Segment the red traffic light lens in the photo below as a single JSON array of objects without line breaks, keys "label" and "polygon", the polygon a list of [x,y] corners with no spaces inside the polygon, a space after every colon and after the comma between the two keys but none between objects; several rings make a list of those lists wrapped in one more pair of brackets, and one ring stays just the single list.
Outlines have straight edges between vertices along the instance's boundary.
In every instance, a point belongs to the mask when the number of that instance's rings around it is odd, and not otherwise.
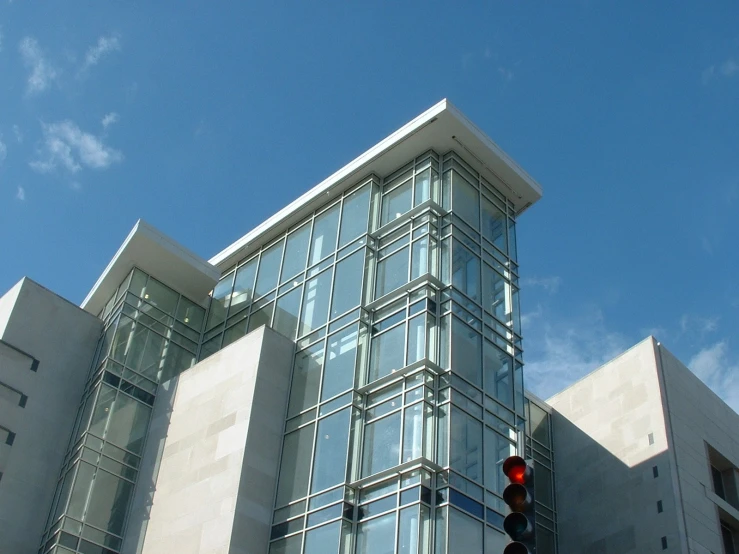
[{"label": "red traffic light lens", "polygon": [[528,466],[524,459],[518,456],[511,456],[504,461],[503,466],[503,471],[504,473],[512,483],[525,484],[528,476]]}]

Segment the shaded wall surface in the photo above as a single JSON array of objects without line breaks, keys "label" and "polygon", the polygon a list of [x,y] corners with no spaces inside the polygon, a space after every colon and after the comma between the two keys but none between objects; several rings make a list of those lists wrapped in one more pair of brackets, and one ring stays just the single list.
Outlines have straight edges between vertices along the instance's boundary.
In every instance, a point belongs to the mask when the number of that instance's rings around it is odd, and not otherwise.
[{"label": "shaded wall surface", "polygon": [[102,324],[100,320],[27,278],[21,281],[0,299],[0,431],[3,435],[0,444],[0,552],[18,554],[33,553],[37,550],[81,396]]},{"label": "shaded wall surface", "polygon": [[266,552],[268,541],[294,347],[294,342],[263,326],[215,354],[162,386],[158,395],[143,461],[141,478],[132,509],[131,519],[123,551],[148,553],[170,552],[204,554]]}]

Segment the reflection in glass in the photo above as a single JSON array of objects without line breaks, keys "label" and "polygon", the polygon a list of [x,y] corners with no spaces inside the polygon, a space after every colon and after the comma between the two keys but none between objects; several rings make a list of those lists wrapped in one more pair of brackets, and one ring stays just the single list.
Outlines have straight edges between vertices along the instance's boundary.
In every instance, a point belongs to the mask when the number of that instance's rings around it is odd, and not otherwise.
[{"label": "reflection in glass", "polygon": [[373,381],[403,367],[404,367],[405,329],[405,324],[396,327],[380,335],[373,337],[371,347],[369,374],[369,382]]},{"label": "reflection in glass", "polygon": [[458,318],[452,317],[452,330],[451,334],[452,340],[452,371],[463,377],[482,389],[482,372],[481,361],[482,339],[479,333],[463,323]]},{"label": "reflection in glass", "polygon": [[412,208],[412,180],[410,179],[390,192],[384,194],[382,204],[382,209],[381,226],[399,217]]},{"label": "reflection in glass", "polygon": [[505,323],[508,321],[510,312],[508,296],[507,293],[510,287],[505,279],[496,271],[486,264],[483,264],[483,295],[482,304],[484,309],[494,315],[501,321]]},{"label": "reflection in glass", "polygon": [[86,522],[119,536],[122,532],[129,500],[133,490],[133,483],[121,479],[105,471],[99,469],[95,476],[86,512]]},{"label": "reflection in glass", "polygon": [[314,434],[314,423],[285,435],[284,439],[277,493],[276,506],[278,507],[305,496],[308,490],[308,482]]},{"label": "reflection in glass", "polygon": [[418,458],[422,455],[423,439],[423,403],[417,403],[405,409],[404,420],[403,454],[402,461],[405,462]]},{"label": "reflection in glass", "polygon": [[306,264],[308,252],[311,227],[309,223],[292,232],[288,237],[287,240],[280,280],[281,284],[294,277],[306,268]]},{"label": "reflection in glass", "polygon": [[450,507],[449,510],[449,553],[482,552],[483,548],[483,529],[484,525],[471,517],[460,511]]},{"label": "reflection in glass", "polygon": [[321,400],[326,400],[352,387],[354,380],[357,344],[359,325],[355,324],[329,337],[328,342],[328,353],[325,363]]},{"label": "reflection in glass", "polygon": [[364,438],[364,445],[362,471],[363,475],[368,476],[399,464],[400,427],[401,423],[401,412],[396,413],[384,418],[365,425]]},{"label": "reflection in glass", "polygon": [[339,248],[343,247],[362,234],[367,233],[367,227],[369,211],[370,185],[365,185],[360,189],[352,193],[348,196],[344,198],[340,229]]},{"label": "reflection in glass", "polygon": [[482,482],[482,453],[483,449],[482,432],[482,424],[478,421],[455,407],[452,407],[450,437],[450,466],[458,472],[472,480]]},{"label": "reflection in glass", "polygon": [[501,495],[506,485],[506,479],[502,471],[502,465],[506,458],[515,454],[515,444],[489,427],[485,427],[484,432],[484,446],[485,464],[484,477],[485,485],[488,489]]},{"label": "reflection in glass", "polygon": [[466,248],[458,241],[454,240],[453,244],[452,259],[452,282],[453,286],[475,301],[480,301],[480,260],[478,256],[474,254]]},{"label": "reflection in glass", "polygon": [[320,215],[316,217],[315,221],[311,246],[309,266],[311,266],[335,251],[337,239],[337,233],[340,205],[336,204],[331,208]]},{"label": "reflection in glass", "polygon": [[362,280],[365,261],[365,249],[360,249],[359,251],[342,260],[336,265],[334,285],[331,309],[331,319],[344,313],[360,304],[362,288]]},{"label": "reflection in glass", "polygon": [[334,554],[338,553],[338,548],[339,544],[341,521],[336,522],[320,527],[311,530],[306,533],[305,546],[303,554]]},{"label": "reflection in glass", "polygon": [[512,371],[512,360],[510,356],[496,347],[491,342],[484,340],[484,355],[483,362],[485,382],[485,391],[504,405],[513,408]]},{"label": "reflection in glass", "polygon": [[406,366],[426,357],[426,315],[422,314],[411,319],[408,324],[408,348]]},{"label": "reflection in glass", "polygon": [[270,545],[269,554],[301,554],[302,538],[302,533],[288,538],[275,542]]},{"label": "reflection in glass", "polygon": [[356,554],[393,554],[395,545],[395,536],[396,516],[394,511],[384,516],[359,523],[357,527],[357,547]]},{"label": "reflection in glass", "polygon": [[169,315],[174,315],[176,308],[179,295],[169,288],[154,279],[150,277],[144,295],[144,299],[157,308]]},{"label": "reflection in glass", "polygon": [[328,307],[331,290],[331,285],[333,269],[332,268],[323,272],[316,277],[306,282],[300,321],[298,336],[302,336],[320,327],[326,323],[328,314]]},{"label": "reflection in glass", "polygon": [[377,265],[377,274],[375,298],[379,298],[403,285],[408,282],[408,265],[409,261],[408,250],[407,246],[382,260]]},{"label": "reflection in glass", "polygon": [[250,315],[247,333],[252,331],[264,325],[269,326],[272,316],[272,312],[274,305],[273,301],[256,310]]},{"label": "reflection in glass", "polygon": [[288,416],[294,415],[317,404],[319,383],[324,354],[323,342],[319,342],[296,355],[288,409]]},{"label": "reflection in glass", "polygon": [[[489,526],[485,526],[485,547],[484,554],[497,554],[501,553],[508,543],[508,536],[501,532]],[[540,547],[540,544],[537,538],[537,551]]]},{"label": "reflection in glass", "polygon": [[225,321],[227,311],[231,296],[232,285],[234,277],[233,272],[220,280],[213,291],[210,308],[207,321],[206,331]]},{"label": "reflection in glass", "polygon": [[400,514],[398,540],[398,554],[418,554],[419,532],[419,506],[414,506],[401,510]]},{"label": "reflection in glass", "polygon": [[452,200],[453,202],[452,211],[466,223],[472,226],[475,230],[479,230],[479,194],[476,188],[467,182],[456,170],[453,174]]},{"label": "reflection in glass", "polygon": [[349,421],[350,409],[349,407],[319,421],[316,442],[311,492],[315,493],[340,483],[344,482],[347,462],[347,451],[349,432]]},{"label": "reflection in glass", "polygon": [[135,453],[140,454],[142,450],[147,429],[151,408],[120,392],[116,398],[105,438],[111,442]]},{"label": "reflection in glass", "polygon": [[504,212],[490,201],[483,197],[482,202],[482,236],[486,238],[504,253],[508,253],[507,244],[506,228],[507,222]]},{"label": "reflection in glass", "polygon": [[254,284],[257,266],[257,258],[254,258],[238,269],[236,273],[233,292],[230,309],[230,316],[247,307],[254,297]]},{"label": "reflection in glass", "polygon": [[255,297],[260,297],[275,288],[277,284],[280,265],[282,257],[282,253],[284,240],[275,244],[261,253],[255,288]]},{"label": "reflection in glass", "polygon": [[273,329],[278,332],[291,339],[295,340],[298,322],[298,318],[302,286],[294,289],[277,300],[274,317]]}]

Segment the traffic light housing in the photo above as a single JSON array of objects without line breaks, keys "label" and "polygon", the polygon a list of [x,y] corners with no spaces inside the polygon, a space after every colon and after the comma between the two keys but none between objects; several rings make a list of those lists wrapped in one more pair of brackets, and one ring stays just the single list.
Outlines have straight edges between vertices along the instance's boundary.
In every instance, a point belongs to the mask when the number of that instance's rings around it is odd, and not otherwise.
[{"label": "traffic light housing", "polygon": [[509,483],[504,490],[503,495],[504,502],[509,506],[510,512],[505,518],[503,525],[505,531],[512,540],[504,549],[503,554],[535,554],[534,492],[534,471],[532,466],[519,456],[510,456],[503,463],[503,471],[508,479]]}]

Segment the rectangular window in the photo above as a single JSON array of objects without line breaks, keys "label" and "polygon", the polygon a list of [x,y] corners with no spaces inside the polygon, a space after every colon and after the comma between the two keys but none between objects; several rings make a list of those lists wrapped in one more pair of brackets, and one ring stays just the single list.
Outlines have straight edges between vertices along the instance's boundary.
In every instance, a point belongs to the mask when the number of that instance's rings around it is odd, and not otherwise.
[{"label": "rectangular window", "polygon": [[728,527],[722,522],[721,526],[722,540],[724,552],[726,554],[736,554],[736,550],[735,543],[732,530]]},{"label": "rectangular window", "polygon": [[4,399],[13,404],[17,405],[21,407],[25,407],[27,400],[27,396],[23,394],[19,391],[1,382],[0,383],[0,399]]},{"label": "rectangular window", "polygon": [[664,535],[661,539],[662,550],[666,550],[667,548],[667,539]]},{"label": "rectangular window", "polygon": [[652,469],[653,473],[653,477],[656,478],[659,476],[658,466],[654,465]]},{"label": "rectangular window", "polygon": [[15,433],[3,427],[0,427],[0,443],[4,443],[8,445],[8,446],[12,446],[15,439]]},{"label": "rectangular window", "polygon": [[661,500],[657,502],[657,511],[658,513],[662,513],[663,511],[663,504]]},{"label": "rectangular window", "polygon": [[655,442],[653,433],[649,433],[648,436],[648,441],[649,445],[654,445]]},{"label": "rectangular window", "polygon": [[715,466],[711,466],[712,479],[713,483],[713,488],[716,495],[725,500],[725,492],[723,482],[723,477],[721,472]]}]

